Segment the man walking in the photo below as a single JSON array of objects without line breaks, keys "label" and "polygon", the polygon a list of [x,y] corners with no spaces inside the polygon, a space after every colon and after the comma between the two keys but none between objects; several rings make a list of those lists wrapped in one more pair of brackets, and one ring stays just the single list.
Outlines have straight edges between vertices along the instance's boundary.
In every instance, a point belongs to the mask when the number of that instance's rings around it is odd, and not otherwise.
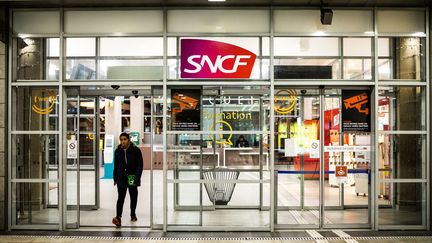
[{"label": "man walking", "polygon": [[121,219],[123,210],[123,206],[127,190],[129,190],[130,199],[131,221],[133,222],[137,221],[136,212],[135,212],[137,204],[138,194],[138,186],[139,188],[143,167],[143,158],[140,149],[130,142],[130,136],[126,132],[119,135],[120,144],[115,151],[114,158],[114,169],[113,173],[114,185],[117,185],[118,197],[116,207],[116,217],[112,218],[112,223],[118,227],[121,227]]}]

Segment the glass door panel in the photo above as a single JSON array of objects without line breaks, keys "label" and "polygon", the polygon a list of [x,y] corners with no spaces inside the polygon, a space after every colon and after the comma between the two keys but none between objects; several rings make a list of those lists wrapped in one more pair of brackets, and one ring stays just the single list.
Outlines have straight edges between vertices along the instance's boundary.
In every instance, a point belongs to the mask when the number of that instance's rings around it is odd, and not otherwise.
[{"label": "glass door panel", "polygon": [[[266,87],[229,87],[216,88],[204,86],[202,100],[202,130],[210,133],[203,135],[203,143],[208,151],[208,156],[212,156],[213,164],[205,164],[203,171],[204,186],[203,195],[203,202],[214,207],[203,211],[203,226],[212,227],[269,227],[269,208],[264,208],[263,198],[270,198],[269,190],[264,190],[264,187],[269,188],[269,168],[268,133],[269,129],[268,122],[265,122],[265,115],[268,115],[269,104]],[[210,95],[217,90],[217,94]],[[262,138],[266,136],[266,143]]]},{"label": "glass door panel", "polygon": [[151,126],[151,135],[150,148],[152,152],[151,155],[150,187],[151,194],[150,197],[150,224],[152,227],[157,224],[162,226],[163,222],[163,179],[164,181],[162,168],[163,162],[163,140],[162,142],[163,134],[163,104],[162,87],[152,87],[152,116],[150,124]]},{"label": "glass door panel", "polygon": [[[95,98],[80,96],[77,88],[66,89],[66,107],[65,118],[66,116],[65,137],[67,140],[66,157],[66,190],[67,218],[68,228],[76,228],[80,225],[92,225],[88,220],[92,218],[98,218],[95,211],[90,211],[98,208],[98,192],[96,168],[96,133]],[[71,149],[73,145],[74,149]]]},{"label": "glass door panel", "polygon": [[172,226],[194,226],[212,229],[232,229],[232,227],[269,227],[269,207],[264,206],[263,198],[270,198],[270,190],[268,138],[269,125],[264,116],[269,114],[269,102],[266,88],[262,87],[254,88],[250,87],[205,87],[198,89],[181,89],[175,88],[169,89],[171,100],[168,121],[168,187],[168,223]]},{"label": "glass door panel", "polygon": [[11,132],[11,176],[9,180],[11,192],[10,202],[11,206],[10,215],[12,229],[19,228],[33,228],[57,230],[61,224],[62,216],[59,210],[60,194],[59,182],[62,176],[62,160],[59,152],[62,148],[60,140],[59,121],[59,98],[58,87],[31,87],[21,86],[11,88],[11,119],[12,123]]},{"label": "glass door panel", "polygon": [[348,225],[355,227],[370,227],[370,192],[371,146],[370,94],[368,89],[349,90],[335,89],[292,89],[284,87],[279,87],[275,91],[275,162],[277,206],[276,211],[276,224],[282,227],[342,227]]},{"label": "glass door panel", "polygon": [[63,113],[66,118],[65,135],[65,139],[68,141],[65,148],[65,163],[66,176],[65,180],[66,186],[66,228],[75,229],[79,227],[79,204],[80,200],[79,195],[80,190],[79,186],[79,160],[78,156],[79,146],[78,142],[79,132],[79,124],[78,120],[79,110],[78,111],[79,103],[79,90],[76,88],[65,89],[65,98],[66,108]]},{"label": "glass door panel", "polygon": [[[324,157],[323,161],[325,169],[325,173],[326,177],[324,185],[324,215],[323,222],[324,226],[334,227],[336,225],[344,226],[349,225],[355,225],[359,227],[370,224],[370,183],[371,155],[371,121],[370,92],[366,89],[347,90],[341,89],[328,89],[324,91]],[[340,175],[346,172],[345,176]]]},{"label": "glass door panel", "polygon": [[183,133],[168,135],[167,159],[168,169],[167,177],[168,181],[168,205],[167,209],[168,223],[170,225],[184,226],[189,225],[200,226],[202,217],[201,212],[201,202],[202,198],[201,183],[199,183],[201,176],[201,152],[200,147],[201,139],[199,134]]},{"label": "glass door panel", "polygon": [[319,223],[320,173],[321,175],[320,153],[319,149],[320,143],[319,137],[320,117],[320,98],[318,89],[292,89],[281,87],[275,90],[275,106],[274,110],[275,116],[275,173],[277,173],[277,208],[276,224],[285,225],[302,225],[312,227],[318,227]]},{"label": "glass door panel", "polygon": [[[78,123],[79,155],[79,171],[80,175],[79,179],[80,185],[80,226],[93,226],[101,224],[99,219],[101,216],[100,212],[99,191],[99,166],[97,162],[97,153],[99,144],[97,130],[97,106],[96,97],[80,96],[78,115],[77,119]],[[106,202],[106,200],[100,200]],[[103,217],[108,217],[104,215]]]}]

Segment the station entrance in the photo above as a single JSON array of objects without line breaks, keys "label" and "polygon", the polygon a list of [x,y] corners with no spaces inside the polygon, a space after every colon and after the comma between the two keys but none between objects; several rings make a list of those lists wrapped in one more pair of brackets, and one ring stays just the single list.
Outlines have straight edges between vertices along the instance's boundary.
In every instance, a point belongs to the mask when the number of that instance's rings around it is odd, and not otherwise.
[{"label": "station entrance", "polygon": [[[273,223],[275,229],[310,228],[372,228],[372,208],[378,207],[381,219],[390,221],[397,217],[407,225],[419,223],[421,216],[415,204],[397,196],[412,185],[397,186],[390,183],[377,183],[373,172],[378,170],[381,181],[390,180],[396,174],[408,169],[391,161],[421,161],[421,154],[398,154],[398,145],[417,146],[406,142],[421,136],[408,134],[392,135],[388,133],[399,119],[397,111],[408,104],[393,101],[415,94],[423,89],[412,88],[379,90],[378,94],[368,87],[307,87],[275,86],[272,100],[270,86],[168,86],[164,95],[162,86],[97,86],[83,85],[78,87],[65,87],[61,92],[64,110],[58,111],[58,94],[55,88],[17,87],[12,92],[13,102],[21,111],[15,117],[12,138],[12,189],[12,224],[19,228],[37,224],[43,229],[55,229],[61,217],[69,230],[84,227],[112,227],[111,220],[114,215],[117,192],[112,179],[112,154],[118,143],[118,137],[121,132],[129,132],[132,141],[140,148],[144,159],[144,168],[137,208],[138,223],[123,220],[123,227],[175,230],[209,230],[268,231]],[[374,109],[378,109],[380,134],[375,138],[370,134],[375,125],[369,114]],[[373,154],[373,139],[378,139],[378,151]],[[128,200],[123,215],[129,215]],[[56,130],[61,124],[62,138]],[[413,103],[412,110],[416,109],[418,103]],[[417,192],[414,184],[410,192]],[[378,199],[371,200],[374,193]]]},{"label": "station entrance", "polygon": [[[69,228],[102,226],[112,227],[110,220],[114,215],[117,192],[112,180],[112,165],[109,160],[118,143],[118,135],[122,132],[131,133],[131,139],[141,150],[144,160],[144,168],[137,209],[138,223],[127,220],[129,201],[126,197],[123,227],[161,228],[165,216],[168,230],[221,230],[229,228],[233,230],[269,230],[270,220],[274,220],[276,229],[341,227],[370,228],[371,159],[370,112],[370,90],[364,88],[352,90],[340,89],[276,87],[272,111],[268,86],[221,87],[216,86],[178,87],[174,86],[167,89],[167,126],[165,147],[163,139],[163,109],[164,105],[162,87],[120,87],[114,86],[86,87],[70,87],[65,92],[67,105],[65,126],[68,145],[75,140],[77,145],[77,158],[67,158],[66,182],[67,224]],[[270,135],[271,112],[274,112],[274,174],[271,173]],[[342,121],[342,112],[349,111],[361,114],[362,121]],[[271,218],[271,177],[275,180],[273,199],[275,203],[274,214]],[[165,171],[163,165],[164,147],[167,161]],[[338,170],[345,170],[345,176],[338,176]],[[162,210],[166,199],[166,214]],[[164,182],[166,185],[166,196],[164,200]],[[56,194],[51,189],[47,196]],[[49,174],[55,173],[52,167]]]}]

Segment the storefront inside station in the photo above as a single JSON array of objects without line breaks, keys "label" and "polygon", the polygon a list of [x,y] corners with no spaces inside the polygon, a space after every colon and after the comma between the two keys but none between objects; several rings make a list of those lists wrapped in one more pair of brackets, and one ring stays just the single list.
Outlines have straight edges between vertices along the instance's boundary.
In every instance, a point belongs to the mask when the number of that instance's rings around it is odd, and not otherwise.
[{"label": "storefront inside station", "polygon": [[[428,12],[424,9],[335,9],[331,26],[320,23],[320,9],[261,8],[251,9],[61,9],[14,9],[11,13],[11,33],[9,49],[9,186],[9,229],[65,230],[92,227],[112,227],[117,192],[112,179],[112,154],[119,143],[118,135],[127,131],[145,159],[137,210],[138,222],[123,221],[123,227],[160,229],[166,231],[192,230],[215,231],[268,231],[292,229],[351,228],[374,229],[429,229],[429,113]],[[124,215],[129,213],[127,198]]]}]

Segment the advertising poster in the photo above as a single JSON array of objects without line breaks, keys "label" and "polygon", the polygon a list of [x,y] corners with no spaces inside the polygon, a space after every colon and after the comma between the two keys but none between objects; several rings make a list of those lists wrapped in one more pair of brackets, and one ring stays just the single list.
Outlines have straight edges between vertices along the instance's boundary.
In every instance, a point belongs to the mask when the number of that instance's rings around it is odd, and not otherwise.
[{"label": "advertising poster", "polygon": [[342,90],[342,132],[369,132],[371,131],[370,98],[370,91],[366,90]]},{"label": "advertising poster", "polygon": [[200,130],[200,103],[201,89],[171,89],[171,115],[172,129],[178,131],[196,131]]}]

